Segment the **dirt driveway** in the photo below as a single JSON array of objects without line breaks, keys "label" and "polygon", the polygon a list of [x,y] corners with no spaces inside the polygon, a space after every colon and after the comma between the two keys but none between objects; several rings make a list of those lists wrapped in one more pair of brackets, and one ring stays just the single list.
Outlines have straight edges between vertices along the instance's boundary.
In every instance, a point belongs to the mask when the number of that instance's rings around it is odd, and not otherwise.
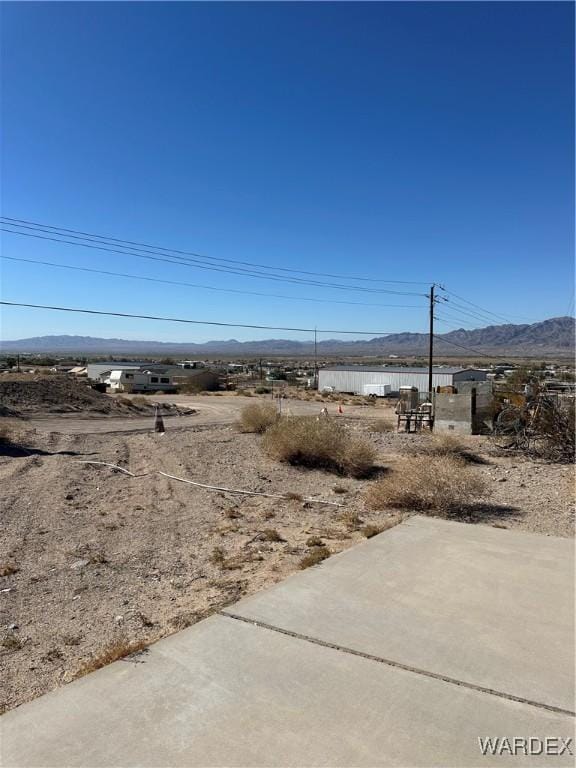
[{"label": "dirt driveway", "polygon": [[[153,402],[172,403],[180,407],[193,409],[198,411],[190,416],[164,416],[166,428],[181,428],[234,423],[238,419],[241,409],[252,402],[271,402],[270,398],[248,398],[231,395],[211,396],[166,395],[152,397]],[[30,425],[42,432],[56,432],[68,434],[93,434],[117,432],[148,432],[153,426],[153,417],[148,416],[143,418],[134,417],[128,418],[117,417],[81,418],[75,415],[57,417],[37,418],[30,420]],[[287,399],[281,401],[283,414],[306,415],[315,415],[325,404],[331,414],[338,415],[338,405],[333,403],[321,403]],[[376,418],[388,415],[391,411],[390,407],[378,406],[343,405],[345,418]]]}]

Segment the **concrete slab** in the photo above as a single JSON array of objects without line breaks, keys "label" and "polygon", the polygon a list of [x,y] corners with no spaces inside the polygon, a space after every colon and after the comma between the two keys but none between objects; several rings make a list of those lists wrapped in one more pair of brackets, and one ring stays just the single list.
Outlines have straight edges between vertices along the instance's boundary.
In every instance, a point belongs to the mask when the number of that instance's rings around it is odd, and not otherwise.
[{"label": "concrete slab", "polygon": [[146,766],[407,766],[572,765],[573,759],[567,751],[558,757],[482,756],[478,737],[570,738],[573,719],[541,709],[488,695],[221,616],[216,616],[153,645],[140,664],[122,660],[0,717],[1,739],[1,763],[5,768],[83,766],[92,768]]},{"label": "concrete slab", "polygon": [[234,614],[307,636],[534,701],[574,711],[574,542],[570,540],[414,516],[408,521],[312,569],[296,575],[270,589],[243,600],[228,610]]}]

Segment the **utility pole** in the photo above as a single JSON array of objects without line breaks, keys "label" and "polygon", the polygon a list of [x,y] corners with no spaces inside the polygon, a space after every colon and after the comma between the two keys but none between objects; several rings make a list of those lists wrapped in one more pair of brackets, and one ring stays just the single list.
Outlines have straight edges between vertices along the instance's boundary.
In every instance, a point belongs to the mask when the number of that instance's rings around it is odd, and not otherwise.
[{"label": "utility pole", "polygon": [[428,389],[431,399],[433,394],[433,352],[434,330],[434,318],[435,296],[435,284],[433,284],[430,289],[430,293],[429,297],[430,301],[429,316],[429,354],[428,377]]},{"label": "utility pole", "polygon": [[314,389],[318,389],[318,374],[317,353],[317,331],[315,327],[314,332]]}]

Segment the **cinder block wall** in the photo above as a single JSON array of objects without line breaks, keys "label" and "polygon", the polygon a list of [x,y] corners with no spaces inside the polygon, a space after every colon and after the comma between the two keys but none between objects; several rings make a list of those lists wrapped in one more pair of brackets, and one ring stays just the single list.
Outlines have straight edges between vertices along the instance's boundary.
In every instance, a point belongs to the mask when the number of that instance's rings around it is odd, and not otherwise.
[{"label": "cinder block wall", "polygon": [[458,434],[471,435],[473,431],[472,404],[472,394],[444,394],[436,393],[434,403],[434,432],[453,432]]}]

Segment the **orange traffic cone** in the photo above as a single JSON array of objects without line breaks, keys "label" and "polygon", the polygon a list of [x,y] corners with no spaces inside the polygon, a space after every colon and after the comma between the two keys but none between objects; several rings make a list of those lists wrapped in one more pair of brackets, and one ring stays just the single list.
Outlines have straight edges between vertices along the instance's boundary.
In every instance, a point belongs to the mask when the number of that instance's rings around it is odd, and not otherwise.
[{"label": "orange traffic cone", "polygon": [[155,416],[154,431],[161,434],[165,433],[164,423],[161,415],[159,412],[159,408],[157,404],[155,407]]}]

